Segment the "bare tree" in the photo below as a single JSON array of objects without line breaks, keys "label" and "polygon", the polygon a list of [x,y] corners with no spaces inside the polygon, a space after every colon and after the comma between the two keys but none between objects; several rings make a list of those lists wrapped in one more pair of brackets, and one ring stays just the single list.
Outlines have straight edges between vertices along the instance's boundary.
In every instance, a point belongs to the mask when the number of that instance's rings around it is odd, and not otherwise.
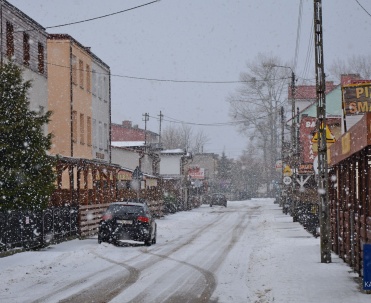
[{"label": "bare tree", "polygon": [[172,149],[181,148],[187,151],[190,151],[195,153],[199,153],[203,151],[204,146],[209,140],[208,136],[201,130],[194,135],[193,130],[190,126],[183,124],[177,127],[171,124],[165,128],[162,135],[162,140],[163,148],[168,149]]},{"label": "bare tree", "polygon": [[199,130],[195,135],[193,138],[192,151],[194,153],[203,153],[204,146],[209,142],[209,137],[202,131],[204,130]]},{"label": "bare tree", "polygon": [[246,134],[250,139],[250,143],[255,146],[255,153],[261,152],[264,163],[263,170],[265,180],[267,184],[273,180],[275,163],[277,159],[278,149],[278,144],[280,124],[279,113],[286,95],[291,72],[287,65],[283,64],[277,57],[259,54],[256,59],[247,64],[247,72],[241,73],[240,78],[244,83],[235,93],[230,95],[227,100],[230,104],[230,116],[237,124],[240,132]]},{"label": "bare tree", "polygon": [[183,148],[187,151],[190,151],[192,142],[193,131],[191,127],[187,125],[184,124],[183,123],[179,129],[182,144]]},{"label": "bare tree", "polygon": [[340,82],[341,76],[343,74],[359,74],[362,78],[367,79],[371,79],[371,55],[353,55],[346,60],[338,59],[334,60],[330,66],[328,70],[329,70],[329,76],[332,80]]},{"label": "bare tree", "polygon": [[170,149],[183,148],[182,146],[182,142],[181,137],[179,133],[179,129],[173,126],[174,125],[170,125],[165,128],[164,128],[163,132],[161,136],[163,147],[166,149]]}]

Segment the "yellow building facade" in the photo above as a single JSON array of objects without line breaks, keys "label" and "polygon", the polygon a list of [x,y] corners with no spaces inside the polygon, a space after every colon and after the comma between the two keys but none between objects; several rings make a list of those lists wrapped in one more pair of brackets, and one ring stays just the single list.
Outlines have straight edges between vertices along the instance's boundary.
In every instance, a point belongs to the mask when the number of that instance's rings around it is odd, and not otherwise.
[{"label": "yellow building facade", "polygon": [[92,60],[89,50],[87,49],[69,35],[62,35],[54,34],[49,36],[47,44],[49,77],[48,82],[48,107],[53,113],[49,126],[49,130],[54,136],[53,141],[53,145],[50,151],[51,155],[58,155],[77,158],[92,159],[92,103],[91,72]]}]

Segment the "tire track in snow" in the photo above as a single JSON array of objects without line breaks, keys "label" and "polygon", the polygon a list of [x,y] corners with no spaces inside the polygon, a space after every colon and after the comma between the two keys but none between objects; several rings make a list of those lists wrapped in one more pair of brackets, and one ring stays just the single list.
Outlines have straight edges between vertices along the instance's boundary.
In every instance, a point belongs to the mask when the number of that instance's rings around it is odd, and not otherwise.
[{"label": "tire track in snow", "polygon": [[[171,303],[186,302],[203,303],[210,302],[210,299],[217,285],[217,281],[215,277],[214,272],[219,268],[223,261],[242,235],[247,226],[251,223],[251,217],[256,214],[259,207],[255,207],[241,215],[234,225],[231,234],[231,238],[228,244],[217,256],[212,259],[212,265],[207,269],[198,266],[185,261],[178,260],[167,255],[162,255],[151,252],[146,253],[157,256],[165,260],[170,260],[192,268],[199,272],[202,276],[202,278],[198,278],[193,284],[195,285],[185,294],[175,293],[168,295],[165,290],[162,297],[157,297],[155,302],[162,302]],[[146,302],[146,297],[148,293],[151,293],[151,289],[155,286],[152,284],[145,289],[140,294],[128,302]],[[203,246],[197,249],[193,255],[197,255],[200,251],[203,251],[210,246],[210,241]],[[170,269],[168,272],[163,274],[165,276],[174,272],[174,269]],[[200,293],[200,287],[202,284],[201,293],[198,297],[194,294]],[[187,244],[190,244],[198,237],[196,237]],[[181,284],[176,288],[178,289],[183,286]]]},{"label": "tire track in snow", "polygon": [[[161,261],[162,258],[155,256],[149,260],[141,262],[139,266],[133,267],[127,264],[128,263],[143,256],[142,254],[134,257],[124,262],[120,262],[104,256],[92,251],[96,256],[105,260],[113,264],[119,265],[127,269],[129,273],[129,276],[127,272],[114,277],[106,278],[101,282],[95,283],[92,285],[87,285],[86,289],[59,301],[61,303],[73,302],[74,303],[85,303],[93,300],[95,303],[100,302],[107,302],[111,300],[127,288],[136,282],[140,276],[141,271],[154,265]],[[169,256],[191,243],[196,239],[201,236],[199,230],[196,230],[188,237],[177,246],[167,252],[163,255]],[[201,227],[204,230],[208,230],[218,223],[228,213],[223,213],[215,220]],[[83,278],[69,284],[58,291],[58,293],[62,293],[74,285],[83,283],[87,281],[87,279]],[[46,302],[44,301],[57,293],[54,291],[52,294],[44,296],[32,303],[37,303]],[[157,250],[163,248],[167,249],[168,243],[158,244],[152,249]],[[107,269],[94,273],[94,276],[100,275],[107,270]],[[142,252],[146,254],[149,248],[145,248]],[[94,296],[92,296],[92,292],[94,292]],[[90,274],[89,278],[93,276]],[[153,260],[155,258],[158,260]]]}]

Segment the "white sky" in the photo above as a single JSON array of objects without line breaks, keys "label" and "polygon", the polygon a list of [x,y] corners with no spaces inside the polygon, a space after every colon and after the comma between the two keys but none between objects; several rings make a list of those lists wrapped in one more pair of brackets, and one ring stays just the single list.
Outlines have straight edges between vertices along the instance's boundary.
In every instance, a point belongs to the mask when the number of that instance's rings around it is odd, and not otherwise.
[{"label": "white sky", "polygon": [[[309,46],[313,15],[313,0],[303,0],[300,39],[296,39],[300,0],[227,0],[162,0],[156,3],[118,15],[85,23],[47,30],[52,33],[67,33],[86,46],[92,47],[92,51],[110,66],[113,75],[129,76],[158,79],[213,81],[238,81],[240,72],[245,70],[246,62],[254,59],[259,52],[272,54],[281,58],[285,62],[294,62],[296,44],[298,40],[297,67],[295,71],[299,78],[298,85],[303,80],[299,77],[314,79],[314,54],[313,43]],[[229,108],[225,98],[237,88],[238,84],[193,84],[137,80],[112,76],[112,122],[119,123],[123,120],[131,120],[143,128],[142,114],[149,113],[151,117],[147,128],[158,133],[159,125],[156,119],[161,111],[166,116],[185,122],[210,124],[230,121],[228,114]],[[324,57],[325,66],[337,58],[345,59],[354,54],[368,55],[371,46],[370,36],[371,18],[354,0],[323,1]],[[45,27],[86,19],[134,7],[151,1],[125,0],[47,0],[8,0]],[[233,126],[214,127],[196,126],[195,131],[201,127],[211,140],[203,151],[221,153],[224,149],[228,157],[237,157],[246,145],[247,139],[238,134]],[[365,9],[371,12],[371,1],[359,0]],[[163,128],[170,122],[164,121]]]},{"label": "white sky", "polygon": [[[321,303],[363,303],[370,302],[370,295],[362,294],[355,279],[358,275],[336,255],[332,254],[332,263],[326,264],[320,263],[320,240],[313,237],[297,222],[292,222],[292,217],[283,214],[281,208],[270,199],[253,199],[248,201],[228,201],[228,207],[203,205],[191,211],[177,213],[157,220],[157,244],[150,247],[137,246],[119,247],[106,243],[98,244],[96,238],[69,241],[37,251],[29,251],[0,259],[0,302],[8,303],[39,302],[57,302],[84,290],[94,294],[95,287],[114,282],[113,277],[121,277],[124,282],[136,269],[139,276],[135,283],[119,292],[111,302],[128,302],[140,295],[144,302],[164,302],[167,296],[186,292],[195,283],[198,273],[211,271],[216,281],[216,286],[209,301],[224,303],[230,302]],[[195,295],[202,291],[205,281],[201,279],[201,284]],[[240,228],[236,229],[236,223]]]}]

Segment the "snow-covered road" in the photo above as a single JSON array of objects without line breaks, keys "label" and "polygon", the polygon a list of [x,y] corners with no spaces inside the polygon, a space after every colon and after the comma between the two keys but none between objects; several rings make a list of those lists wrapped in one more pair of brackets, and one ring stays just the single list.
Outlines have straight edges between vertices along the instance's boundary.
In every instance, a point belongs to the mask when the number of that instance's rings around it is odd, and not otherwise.
[{"label": "snow-covered road", "polygon": [[254,302],[258,303],[273,302],[370,302],[371,296],[360,293],[355,274],[333,254],[333,264],[320,264],[319,240],[314,238],[297,223],[293,223],[291,217],[284,215],[279,207],[270,199],[254,199],[249,201],[229,202],[228,207],[215,206],[211,208],[205,205],[191,211],[174,214],[157,220],[158,228],[157,244],[150,247],[140,245],[117,247],[108,243],[97,244],[97,239],[75,240],[51,246],[41,251],[21,253],[0,259],[0,302],[114,302],[118,303],[127,302]]}]

